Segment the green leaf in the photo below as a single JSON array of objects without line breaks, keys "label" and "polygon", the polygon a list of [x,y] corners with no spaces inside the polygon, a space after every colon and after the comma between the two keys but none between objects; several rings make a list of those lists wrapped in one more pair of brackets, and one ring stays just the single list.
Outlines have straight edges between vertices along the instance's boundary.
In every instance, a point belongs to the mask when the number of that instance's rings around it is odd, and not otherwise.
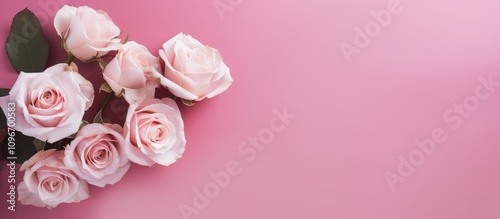
[{"label": "green leaf", "polygon": [[181,99],[183,104],[187,106],[192,106],[196,103],[194,101],[190,100]]},{"label": "green leaf", "polygon": [[129,38],[129,34],[127,34],[125,39],[122,39],[121,44],[124,44],[128,42]]},{"label": "green leaf", "polygon": [[7,120],[2,108],[0,108],[0,129],[3,128],[7,127]]},{"label": "green leaf", "polygon": [[[4,136],[1,144],[2,150],[2,155],[1,159],[6,161],[9,160],[8,157],[16,157],[15,162],[18,163],[23,163],[37,153],[37,150],[34,144],[35,138],[23,135],[21,132],[15,131],[8,128],[0,129],[0,136]],[[14,141],[10,141],[15,148],[12,150],[15,154],[10,154],[9,145],[9,134],[14,131],[14,136],[13,137]]]},{"label": "green leaf", "polygon": [[43,150],[46,144],[46,142],[35,138],[33,143],[37,151]]},{"label": "green leaf", "polygon": [[49,43],[45,40],[40,23],[34,14],[26,8],[14,16],[5,47],[9,59],[11,64],[17,72],[40,72],[45,70],[49,53]]},{"label": "green leaf", "polygon": [[6,96],[10,94],[9,93],[11,89],[5,88],[0,88],[0,97]]},{"label": "green leaf", "polygon": [[67,59],[66,64],[69,65],[73,62],[73,60],[75,57],[73,54],[69,53]]},{"label": "green leaf", "polygon": [[113,91],[109,84],[107,83],[103,83],[99,89],[99,92],[103,91],[107,93],[109,93],[113,92]]},{"label": "green leaf", "polygon": [[98,59],[97,60],[102,71],[103,70],[106,68],[106,67],[108,63],[107,63],[103,60],[100,58]]},{"label": "green leaf", "polygon": [[102,110],[99,110],[99,111],[96,115],[93,121],[94,123],[98,123],[103,124],[104,122],[102,116]]},{"label": "green leaf", "polygon": [[82,120],[81,124],[80,125],[79,130],[84,126],[89,124],[89,122],[85,120]]}]

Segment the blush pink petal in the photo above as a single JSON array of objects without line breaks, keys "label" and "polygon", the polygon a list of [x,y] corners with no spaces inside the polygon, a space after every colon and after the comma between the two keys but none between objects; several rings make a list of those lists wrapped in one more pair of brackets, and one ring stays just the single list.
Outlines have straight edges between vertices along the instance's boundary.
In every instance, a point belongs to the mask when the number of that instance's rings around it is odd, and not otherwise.
[{"label": "blush pink petal", "polygon": [[[17,130],[28,136],[32,136],[44,141],[54,142],[72,134],[78,130],[79,126],[75,121],[79,121],[82,117],[87,105],[93,98],[93,88],[90,83],[83,78],[78,73],[66,70],[68,66],[65,64],[60,64],[50,67],[41,73],[31,73],[27,74],[22,71],[9,94],[10,101],[14,101],[17,107],[16,114],[17,122],[16,126]],[[35,93],[28,93],[42,87],[45,87],[62,96],[58,96],[54,106],[44,105],[45,109],[36,107],[30,99],[36,100],[40,98],[32,95]],[[43,93],[39,92],[34,95],[40,95]],[[77,82],[81,82],[81,86]]]},{"label": "blush pink petal", "polygon": [[[181,156],[186,143],[185,140],[182,121],[179,110],[176,103],[168,97],[161,100],[157,99],[146,99],[138,105],[131,105],[128,112],[124,130],[127,145],[126,150],[131,161],[143,165],[150,166],[156,163],[167,166],[173,163]],[[165,124],[165,122],[154,118],[167,118],[169,122],[174,122],[170,129],[174,129],[168,131],[176,134],[176,141],[163,141],[164,144],[153,145],[148,136],[151,136],[150,131],[154,131],[156,124]]]},{"label": "blush pink petal", "polygon": [[[85,31],[85,27],[81,21],[73,15],[70,18],[69,24],[70,28],[68,30],[68,34],[65,42],[66,46],[66,48],[70,51],[76,56],[76,55],[73,50],[85,46],[91,42],[87,35]],[[86,54],[82,54],[78,53],[79,57],[87,57],[92,55]]]},{"label": "blush pink petal", "polygon": [[113,91],[116,95],[120,94],[123,88],[123,87],[116,82],[120,80],[119,79],[121,74],[120,64],[118,59],[114,57],[107,65],[103,72],[103,76],[106,82],[109,84]]},{"label": "blush pink petal", "polygon": [[43,207],[53,208],[62,203],[67,203],[78,202],[89,197],[88,190],[88,186],[86,182],[76,177],[73,172],[66,167],[62,162],[63,152],[52,149],[45,151],[41,151],[34,155],[26,162],[22,165],[21,170],[25,171],[24,177],[24,181],[20,183],[18,189],[19,195],[18,199],[21,203]]},{"label": "blush pink petal", "polygon": [[79,59],[84,61],[88,61],[95,57],[99,57],[104,55],[111,51],[119,48],[119,39],[115,39],[120,34],[120,30],[112,21],[106,13],[102,11],[97,11],[87,6],[78,7],[78,8],[65,5],[57,12],[54,21],[54,26],[58,35],[64,40],[65,49]]},{"label": "blush pink petal", "polygon": [[[73,141],[66,148],[64,152],[64,164],[73,171],[80,177],[84,179],[89,183],[101,187],[118,182],[124,175],[130,167],[130,163],[125,153],[124,147],[125,143],[122,134],[122,128],[116,125],[93,123],[83,127],[78,133]],[[105,160],[94,160],[100,150],[106,151]]]},{"label": "blush pink petal", "polygon": [[78,15],[76,16],[80,19],[78,19],[82,24],[85,28],[82,30],[85,30],[86,36],[90,39],[99,39],[100,37],[99,30],[99,26],[94,24],[98,24],[97,13],[94,9],[86,6],[82,6],[78,11]]},{"label": "blush pink petal", "polygon": [[144,87],[146,83],[146,79],[143,72],[139,72],[137,68],[138,67],[126,67],[122,66],[121,71],[122,69],[122,73],[120,78],[117,82],[122,85],[124,88],[129,89],[140,89]]},{"label": "blush pink petal", "polygon": [[166,87],[167,87],[172,94],[186,100],[194,100],[198,98],[196,95],[190,92],[172,81],[160,74],[161,73],[154,72],[153,75],[158,78],[160,79],[160,84]]},{"label": "blush pink petal", "polygon": [[[230,74],[224,74],[223,77],[218,80],[214,83],[210,84],[210,85],[207,90],[207,98],[211,98],[223,92],[229,88],[229,87],[233,82],[233,80]],[[221,68],[221,72],[229,72],[229,68],[225,65],[222,65]]]},{"label": "blush pink petal", "polygon": [[190,36],[181,33],[164,43],[162,49],[159,50],[160,58],[165,62],[164,75],[155,74],[155,77],[160,78],[160,82],[163,86],[168,88],[171,93],[183,99],[201,101],[206,97],[211,98],[225,91],[233,83],[228,67],[222,62],[222,58],[218,50],[201,44],[200,42]]},{"label": "blush pink petal", "polygon": [[24,205],[33,205],[37,207],[45,207],[48,205],[47,204],[43,202],[40,198],[38,194],[30,192],[27,187],[25,182],[21,182],[18,186],[18,200]]},{"label": "blush pink petal", "polygon": [[85,110],[88,110],[91,106],[94,100],[94,88],[92,83],[79,74],[75,72],[73,73],[74,77],[77,83],[80,87],[81,92],[86,99],[86,103]]},{"label": "blush pink petal", "polygon": [[62,37],[63,33],[66,32],[69,28],[72,14],[76,14],[77,10],[77,9],[73,7],[69,7],[68,5],[64,5],[61,9],[58,10],[54,18],[54,26],[58,35]]},{"label": "blush pink petal", "polygon": [[153,76],[153,72],[157,72],[160,67],[158,58],[152,55],[145,46],[138,44],[133,40],[122,45],[117,54],[104,69],[103,76],[106,81],[117,95],[124,91],[124,97],[129,104],[135,104],[140,102],[147,97],[154,97],[155,90],[159,85],[159,81]]}]

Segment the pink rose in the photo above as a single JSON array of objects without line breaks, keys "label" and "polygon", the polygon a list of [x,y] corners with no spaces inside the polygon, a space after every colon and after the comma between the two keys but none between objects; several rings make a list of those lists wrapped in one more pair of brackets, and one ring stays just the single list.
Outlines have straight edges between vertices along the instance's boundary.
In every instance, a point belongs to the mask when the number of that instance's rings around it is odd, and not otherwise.
[{"label": "pink rose", "polygon": [[78,7],[78,8],[65,5],[56,13],[54,20],[54,25],[57,32],[63,42],[65,49],[79,59],[83,61],[89,61],[95,58],[105,55],[110,51],[118,49],[120,45],[120,39],[117,39],[120,33],[120,29],[116,26],[106,12],[98,10],[98,11],[86,6]]},{"label": "pink rose", "polygon": [[225,65],[219,52],[215,49],[204,45],[190,36],[181,33],[163,44],[163,48],[159,52],[161,58],[165,63],[165,68],[164,75],[158,74],[154,75],[160,78],[161,84],[169,89],[170,92],[179,97],[186,100],[193,100],[200,101],[206,97],[211,98],[223,92],[230,86],[233,81],[230,75],[229,68]]},{"label": "pink rose", "polygon": [[102,187],[108,184],[114,184],[121,179],[130,167],[130,163],[124,151],[124,140],[122,135],[123,129],[118,125],[93,123],[84,126],[80,129],[75,138],[65,149],[64,164],[74,172],[78,176],[85,180],[90,184]]},{"label": "pink rose", "polygon": [[85,110],[88,110],[91,106],[93,102],[94,98],[94,89],[93,84],[78,73],[78,69],[75,63],[73,61],[69,66],[69,68],[65,66],[65,71],[71,71],[76,73],[77,74],[73,74],[75,78],[75,80],[79,86],[81,91],[87,102],[86,103]]},{"label": "pink rose", "polygon": [[186,140],[184,134],[184,126],[179,109],[175,101],[169,98],[160,99],[146,99],[138,105],[130,105],[124,127],[125,140],[127,145],[125,150],[130,160],[141,165],[151,166],[156,163],[167,166],[173,163],[182,156],[185,148]]},{"label": "pink rose", "polygon": [[88,184],[83,180],[78,178],[71,170],[64,166],[63,159],[64,153],[55,149],[45,150],[40,151],[23,164],[20,170],[25,172],[24,177],[24,181],[19,184],[18,189],[18,199],[22,204],[29,205],[34,205],[38,207],[44,207],[53,208],[62,203],[76,203],[89,197],[89,193]]},{"label": "pink rose", "polygon": [[85,111],[91,105],[94,98],[94,91],[91,83],[76,72],[76,65],[57,64],[47,69],[41,73],[27,73],[21,72],[16,82],[10,91],[10,96],[0,97],[0,105],[6,113],[8,105],[10,101],[16,104],[16,129],[26,135],[34,137],[52,143],[77,132],[81,121]]},{"label": "pink rose", "polygon": [[140,102],[146,98],[154,98],[155,90],[159,85],[158,80],[152,76],[154,72],[158,72],[160,69],[159,58],[152,55],[145,46],[136,43],[132,41],[123,45],[115,57],[107,65],[103,73],[104,78],[117,96],[124,90],[124,97],[128,103],[132,104]]}]

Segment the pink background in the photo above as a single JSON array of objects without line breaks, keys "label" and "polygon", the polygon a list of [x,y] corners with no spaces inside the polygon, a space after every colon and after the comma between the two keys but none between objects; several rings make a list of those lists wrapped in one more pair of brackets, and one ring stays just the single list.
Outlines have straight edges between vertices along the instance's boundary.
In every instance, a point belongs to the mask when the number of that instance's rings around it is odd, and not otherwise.
[{"label": "pink background", "polygon": [[[178,207],[183,203],[193,207],[194,189],[203,190],[204,186],[214,184],[208,173],[221,171],[232,159],[240,165],[241,172],[231,177],[230,183],[208,200],[208,205],[189,218],[210,219],[232,218],[243,219],[269,219],[273,218],[306,219],[312,218],[323,219],[495,219],[500,218],[500,91],[495,91],[477,105],[456,129],[451,128],[455,123],[443,119],[443,114],[465,100],[470,101],[480,83],[478,77],[492,77],[494,81],[500,81],[500,3],[495,1],[401,0],[402,12],[393,15],[390,24],[383,28],[360,53],[351,56],[352,62],[348,63],[339,47],[342,41],[353,45],[356,27],[364,28],[368,22],[376,20],[369,13],[386,9],[390,0],[273,0],[219,0],[233,8],[220,18],[213,6],[214,0],[166,0],[124,2],[120,1],[87,1],[65,0],[72,6],[86,5],[107,11],[124,34],[129,33],[130,39],[145,45],[156,55],[162,43],[181,31],[192,35],[204,43],[219,49],[231,71],[235,82],[226,93],[198,104],[191,108],[182,107],[188,142],[184,157],[170,167],[155,166],[151,168],[134,165],[120,183],[104,188],[91,187],[91,198],[78,204],[63,204],[52,210],[17,204],[15,212],[7,211],[7,173],[4,162],[0,174],[0,218],[90,218],[94,219],[115,218],[183,218]],[[0,8],[0,41],[3,48],[13,15],[27,6],[41,17],[45,35],[51,44],[50,65],[66,60],[51,23],[55,11],[43,6],[50,3],[61,4],[55,0],[21,1],[4,2]],[[447,137],[425,161],[391,191],[384,175],[387,171],[397,174],[401,155],[405,160],[419,152],[414,139],[432,138],[432,130],[441,128]],[[274,117],[273,109],[281,110],[285,107],[296,117],[248,162],[249,155],[237,150],[239,144],[267,129]],[[4,52],[0,54],[1,87],[11,87],[17,77]],[[93,81],[101,81],[98,66],[78,64],[81,72]],[[124,113],[123,105],[115,101],[107,115]],[[100,94],[97,103],[104,97]],[[18,173],[18,182],[23,174]]]}]

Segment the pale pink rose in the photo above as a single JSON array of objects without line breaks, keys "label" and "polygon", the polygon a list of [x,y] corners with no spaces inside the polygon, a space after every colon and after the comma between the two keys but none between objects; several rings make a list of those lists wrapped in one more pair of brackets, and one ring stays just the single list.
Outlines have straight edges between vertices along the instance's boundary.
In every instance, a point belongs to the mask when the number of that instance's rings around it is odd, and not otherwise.
[{"label": "pale pink rose", "polygon": [[140,102],[146,98],[154,98],[155,90],[159,85],[158,79],[152,76],[154,72],[159,72],[160,70],[159,58],[152,55],[145,46],[138,44],[132,41],[124,44],[113,59],[109,62],[103,72],[104,79],[112,89],[115,94],[118,95],[124,90],[124,97],[128,103],[132,104]]},{"label": "pale pink rose", "polygon": [[117,39],[120,33],[120,29],[116,26],[106,12],[98,10],[97,11],[87,6],[75,7],[64,5],[56,14],[54,18],[54,25],[57,33],[63,41],[65,49],[79,59],[83,61],[89,61],[96,57],[100,57],[107,54],[110,51],[118,49],[120,45],[120,39]]},{"label": "pale pink rose", "polygon": [[130,167],[130,163],[124,151],[124,139],[122,135],[123,129],[118,125],[93,123],[85,126],[80,129],[75,138],[65,149],[64,164],[79,176],[90,184],[102,187],[108,184],[114,184],[122,178]]},{"label": "pale pink rose", "polygon": [[27,73],[21,72],[17,80],[11,90],[8,96],[0,97],[0,105],[6,113],[10,101],[16,104],[16,129],[25,135],[34,137],[38,139],[52,143],[75,133],[78,131],[83,116],[86,109],[91,105],[94,98],[94,94],[92,84],[76,72],[74,64],[70,66],[66,64],[57,64],[47,69],[41,73]]},{"label": "pale pink rose", "polygon": [[88,185],[84,180],[79,178],[68,168],[63,163],[64,152],[53,149],[40,151],[23,164],[20,170],[25,171],[24,176],[24,181],[19,184],[18,189],[18,200],[25,205],[34,205],[38,207],[44,207],[53,208],[62,203],[76,203],[89,197],[89,192]]},{"label": "pale pink rose", "polygon": [[93,84],[78,73],[78,69],[75,63],[73,61],[67,68],[65,65],[65,71],[70,71],[74,72],[75,80],[80,87],[80,90],[85,98],[86,98],[87,104],[86,102],[85,110],[88,110],[92,105],[94,98],[94,89]]},{"label": "pale pink rose", "polygon": [[184,133],[184,126],[179,109],[175,101],[169,98],[160,99],[146,99],[138,105],[130,105],[127,114],[126,121],[124,127],[125,140],[127,145],[125,150],[130,160],[140,165],[151,166],[156,163],[167,166],[173,163],[182,156],[185,149],[186,140]]},{"label": "pale pink rose", "polygon": [[191,36],[180,33],[163,44],[163,48],[159,50],[160,57],[165,63],[165,68],[164,75],[158,74],[154,75],[159,78],[162,85],[168,88],[170,92],[179,97],[186,100],[194,100],[199,101],[205,98],[211,98],[225,91],[230,86],[233,81],[230,75],[230,70],[224,63],[218,50],[202,44]]}]

